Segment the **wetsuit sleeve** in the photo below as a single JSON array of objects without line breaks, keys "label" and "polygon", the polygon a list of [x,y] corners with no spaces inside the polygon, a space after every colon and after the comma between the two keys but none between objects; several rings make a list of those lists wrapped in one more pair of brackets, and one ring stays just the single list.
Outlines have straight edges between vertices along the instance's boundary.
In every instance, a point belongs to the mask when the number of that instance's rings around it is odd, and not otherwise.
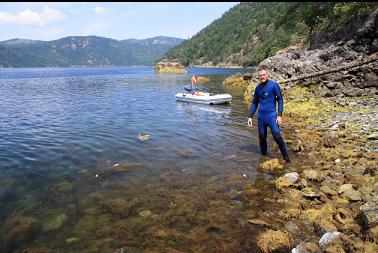
[{"label": "wetsuit sleeve", "polygon": [[249,118],[252,118],[257,109],[259,102],[259,96],[257,90],[257,86],[254,92],[253,101],[251,105],[250,111]]},{"label": "wetsuit sleeve", "polygon": [[275,90],[276,100],[278,103],[278,116],[282,116],[283,111],[284,107],[284,104],[281,90],[278,84],[275,85]]}]

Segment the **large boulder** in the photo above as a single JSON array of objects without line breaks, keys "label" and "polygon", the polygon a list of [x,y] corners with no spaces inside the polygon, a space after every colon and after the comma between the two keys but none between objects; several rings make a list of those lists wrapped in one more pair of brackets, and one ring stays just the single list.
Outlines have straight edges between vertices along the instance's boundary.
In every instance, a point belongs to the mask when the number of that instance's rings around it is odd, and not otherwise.
[{"label": "large boulder", "polygon": [[160,61],[155,65],[154,70],[157,73],[166,73],[179,74],[183,74],[187,73],[186,69],[184,67],[179,61],[180,60],[172,60],[164,59]]}]

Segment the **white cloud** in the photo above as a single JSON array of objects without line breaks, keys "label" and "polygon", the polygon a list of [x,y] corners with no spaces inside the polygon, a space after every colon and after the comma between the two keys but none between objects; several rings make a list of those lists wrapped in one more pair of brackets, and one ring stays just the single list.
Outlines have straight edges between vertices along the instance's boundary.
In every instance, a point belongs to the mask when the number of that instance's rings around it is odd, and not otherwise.
[{"label": "white cloud", "polygon": [[17,21],[17,17],[15,16],[13,16],[5,12],[0,11],[0,24],[3,23],[15,23]]},{"label": "white cloud", "polygon": [[107,10],[105,8],[97,6],[97,7],[94,8],[94,11],[97,13],[103,13]]},{"label": "white cloud", "polygon": [[15,24],[26,25],[39,25],[41,26],[47,23],[48,23],[60,20],[64,17],[63,13],[57,10],[49,8],[48,6],[45,6],[43,10],[40,14],[29,9],[25,9],[14,15],[10,14],[6,12],[1,12],[0,10],[0,24],[3,23]]},{"label": "white cloud", "polygon": [[44,9],[41,15],[43,20],[47,23],[50,22],[58,21],[64,18],[64,17],[63,13],[55,9],[51,9],[46,5],[45,4]]}]

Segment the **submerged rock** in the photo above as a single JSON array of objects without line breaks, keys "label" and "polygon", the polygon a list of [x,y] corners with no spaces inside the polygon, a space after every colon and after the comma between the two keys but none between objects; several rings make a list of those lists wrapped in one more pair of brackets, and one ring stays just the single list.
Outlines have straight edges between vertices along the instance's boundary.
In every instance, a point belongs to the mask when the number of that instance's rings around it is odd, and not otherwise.
[{"label": "submerged rock", "polygon": [[47,218],[42,224],[42,230],[45,231],[50,231],[59,229],[65,222],[66,220],[67,222],[68,217],[66,214],[62,213]]}]

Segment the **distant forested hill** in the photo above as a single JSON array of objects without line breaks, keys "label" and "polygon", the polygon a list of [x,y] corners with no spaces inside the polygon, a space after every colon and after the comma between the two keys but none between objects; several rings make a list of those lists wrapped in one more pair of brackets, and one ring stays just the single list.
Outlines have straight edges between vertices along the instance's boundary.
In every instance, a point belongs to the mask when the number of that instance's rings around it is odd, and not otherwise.
[{"label": "distant forested hill", "polygon": [[23,39],[14,39],[0,42],[0,65],[4,67],[59,67],[82,66],[119,66],[142,65],[153,65],[155,60],[159,58],[171,48],[179,44],[184,40],[179,38],[167,37],[162,36],[141,40],[132,39],[122,40],[121,41],[102,37],[92,36],[73,36],[51,41],[38,41]]},{"label": "distant forested hill", "polygon": [[183,65],[228,65],[253,66],[280,50],[290,46],[302,49],[311,47],[311,43],[318,34],[332,31],[350,22],[359,22],[376,9],[378,4],[373,2],[244,2],[235,6],[190,39],[169,50],[162,58],[173,59],[179,59]]}]

